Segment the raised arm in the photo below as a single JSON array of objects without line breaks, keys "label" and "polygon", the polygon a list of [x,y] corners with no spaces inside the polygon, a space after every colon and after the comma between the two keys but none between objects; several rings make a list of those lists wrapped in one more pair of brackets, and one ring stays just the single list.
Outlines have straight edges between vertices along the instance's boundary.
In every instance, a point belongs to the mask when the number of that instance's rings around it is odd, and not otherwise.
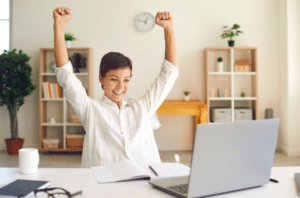
[{"label": "raised arm", "polygon": [[64,34],[65,26],[68,20],[69,21],[72,17],[71,11],[69,8],[61,7],[60,8],[56,8],[53,12],[54,24],[54,50],[56,63],[56,67],[61,67],[67,63],[68,63],[68,55],[65,43]]},{"label": "raised arm", "polygon": [[170,12],[158,12],[155,18],[156,22],[156,24],[163,27],[164,29],[166,46],[165,51],[165,59],[172,63],[174,66],[178,67],[178,57],[176,41],[175,37],[173,20],[172,16]]}]

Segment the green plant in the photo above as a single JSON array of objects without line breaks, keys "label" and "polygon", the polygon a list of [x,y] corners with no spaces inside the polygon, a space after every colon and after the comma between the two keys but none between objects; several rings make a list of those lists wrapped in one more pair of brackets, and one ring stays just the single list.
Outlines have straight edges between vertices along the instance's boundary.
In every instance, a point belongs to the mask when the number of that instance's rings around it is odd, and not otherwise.
[{"label": "green plant", "polygon": [[[235,36],[239,36],[239,33],[243,33],[243,32],[238,30],[238,28],[239,28],[241,27],[237,24],[234,24],[232,28],[228,29],[226,29],[224,30],[222,35],[220,36],[223,38],[230,38],[229,41],[234,41],[231,39]],[[222,27],[225,28],[229,28],[226,26]]]},{"label": "green plant", "polygon": [[71,34],[64,34],[65,41],[72,41],[77,39]]},{"label": "green plant", "polygon": [[216,60],[218,60],[218,62],[222,62],[222,58],[220,57]]},{"label": "green plant", "polygon": [[188,96],[190,92],[188,91],[184,91],[185,96]]},{"label": "green plant", "polygon": [[0,56],[0,106],[7,106],[9,112],[10,120],[11,128],[10,126],[11,132],[11,139],[14,140],[18,139],[18,132],[17,111],[19,110],[20,106],[24,104],[24,97],[32,93],[37,86],[32,84],[31,73],[32,69],[28,63],[30,58],[21,50],[17,53],[15,49],[9,51],[5,50]]}]

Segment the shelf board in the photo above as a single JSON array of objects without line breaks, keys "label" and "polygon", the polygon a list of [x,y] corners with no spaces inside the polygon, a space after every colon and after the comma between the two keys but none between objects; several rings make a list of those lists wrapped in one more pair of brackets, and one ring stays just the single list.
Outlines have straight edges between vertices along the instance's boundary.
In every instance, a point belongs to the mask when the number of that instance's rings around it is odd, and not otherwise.
[{"label": "shelf board", "polygon": [[72,123],[67,123],[66,126],[82,126],[82,124]]},{"label": "shelf board", "polygon": [[231,72],[209,72],[210,75],[230,75],[233,73]]},{"label": "shelf board", "polygon": [[234,100],[257,100],[257,97],[234,97]]},{"label": "shelf board", "polygon": [[62,123],[54,123],[56,124],[48,123],[43,123],[40,125],[45,126],[64,126],[64,124]]},{"label": "shelf board", "polygon": [[209,72],[209,75],[232,75],[230,74],[239,75],[256,75],[256,72]]},{"label": "shelf board", "polygon": [[[56,76],[56,74],[54,73],[41,73],[42,76]],[[77,76],[81,76],[88,75],[88,73],[87,72],[83,72],[81,73],[73,73]]]},{"label": "shelf board", "polygon": [[230,97],[209,97],[209,100],[232,100],[232,98]]},{"label": "shelf board", "polygon": [[256,72],[234,72],[234,75],[256,75]]},{"label": "shelf board", "polygon": [[233,97],[235,98],[229,97],[209,97],[209,100],[257,100],[257,98],[255,97]]},{"label": "shelf board", "polygon": [[65,99],[63,98],[59,98],[49,99],[43,98],[40,100],[45,101],[62,101]]}]

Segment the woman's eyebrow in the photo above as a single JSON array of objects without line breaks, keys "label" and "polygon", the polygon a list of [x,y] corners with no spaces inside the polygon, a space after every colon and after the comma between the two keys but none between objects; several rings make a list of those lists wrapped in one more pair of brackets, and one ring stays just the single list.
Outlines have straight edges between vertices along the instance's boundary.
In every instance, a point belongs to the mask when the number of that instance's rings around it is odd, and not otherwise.
[{"label": "woman's eyebrow", "polygon": [[[113,75],[109,75],[112,77],[114,77],[118,78],[120,77]],[[126,78],[130,78],[130,76],[126,76],[128,77],[124,77]]]}]

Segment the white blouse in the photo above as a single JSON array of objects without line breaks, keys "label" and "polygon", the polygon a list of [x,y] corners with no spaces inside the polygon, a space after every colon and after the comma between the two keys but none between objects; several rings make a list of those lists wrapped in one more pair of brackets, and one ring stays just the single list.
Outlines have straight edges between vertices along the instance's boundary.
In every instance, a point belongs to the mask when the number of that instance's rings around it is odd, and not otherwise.
[{"label": "white blouse", "polygon": [[161,162],[157,146],[155,140],[150,118],[156,111],[169,93],[174,83],[178,76],[178,68],[164,58],[162,63],[162,67],[158,76],[154,81],[151,86],[141,98],[131,101],[128,104],[123,98],[120,110],[112,100],[110,100],[107,96],[103,95],[102,99],[96,100],[91,98],[87,95],[86,91],[81,82],[75,75],[70,60],[65,66],[54,69],[59,84],[64,90],[64,96],[74,109],[84,128],[86,133],[84,140],[81,168],[89,168],[93,166],[98,166],[127,159],[140,163]]}]

